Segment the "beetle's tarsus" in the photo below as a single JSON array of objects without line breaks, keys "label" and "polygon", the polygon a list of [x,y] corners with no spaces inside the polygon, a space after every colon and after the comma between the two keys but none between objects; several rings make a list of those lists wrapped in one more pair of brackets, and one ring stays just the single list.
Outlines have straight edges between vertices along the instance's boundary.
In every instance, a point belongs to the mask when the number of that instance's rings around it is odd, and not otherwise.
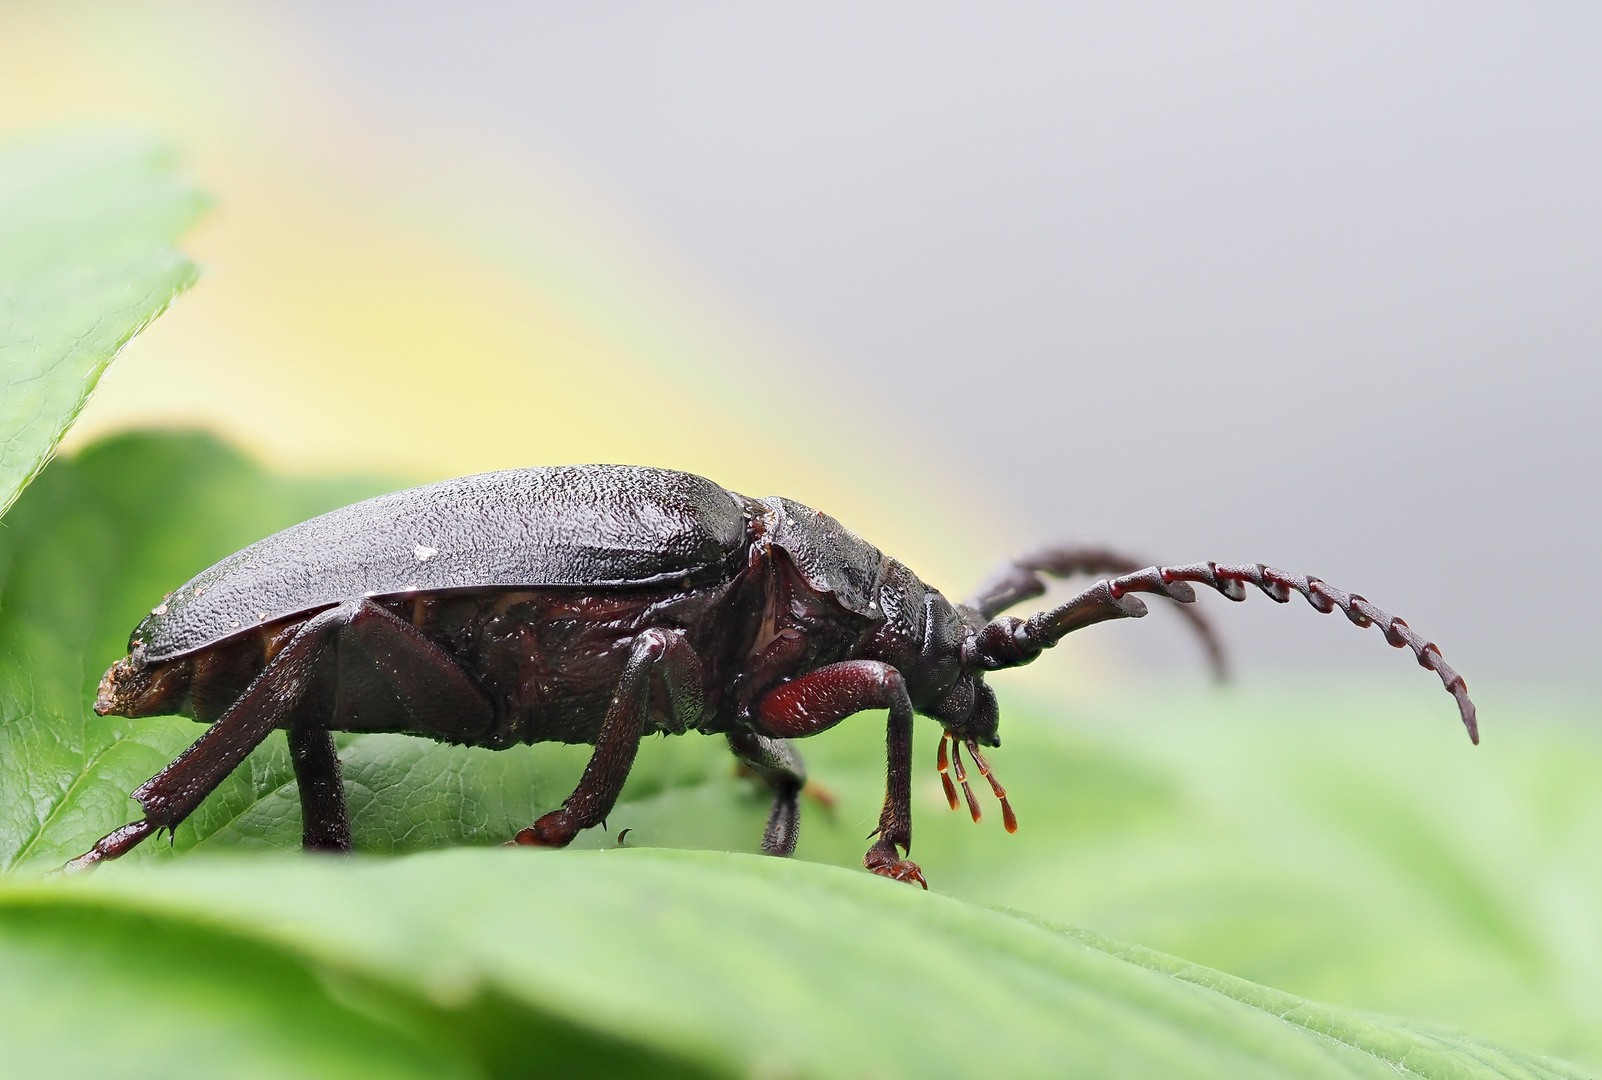
[{"label": "beetle's tarsus", "polygon": [[[743,770],[762,779],[772,791],[774,800],[765,829],[762,845],[764,853],[787,858],[793,853],[798,840],[800,814],[799,795],[813,787],[807,780],[804,761],[792,743],[785,739],[769,737],[746,730],[727,734],[728,743]],[[832,808],[832,795],[824,806]]]},{"label": "beetle's tarsus", "polygon": [[118,857],[130,850],[153,832],[158,831],[159,827],[147,818],[122,826],[98,840],[90,850],[68,862],[61,869],[61,873],[72,874],[89,869],[101,862]]},{"label": "beetle's tarsus", "polygon": [[[572,836],[563,837],[554,830],[550,830],[553,835],[548,839],[542,834],[541,824],[546,822],[544,817],[534,825],[520,830],[508,844],[518,846],[545,847],[561,848],[571,842]],[[547,825],[548,831],[551,826]]]},{"label": "beetle's tarsus", "polygon": [[319,729],[295,729],[288,733],[291,760],[296,778],[303,819],[303,846],[305,850],[343,854],[352,852],[351,828],[338,755],[332,732]]},{"label": "beetle's tarsus", "polygon": [[899,881],[913,883],[927,890],[927,882],[920,867],[910,860],[901,857],[895,845],[886,840],[881,840],[870,848],[864,857],[863,864],[872,873]]},{"label": "beetle's tarsus", "polygon": [[790,857],[794,852],[799,838],[799,789],[777,792],[764,833],[762,848],[765,853],[778,857]]}]

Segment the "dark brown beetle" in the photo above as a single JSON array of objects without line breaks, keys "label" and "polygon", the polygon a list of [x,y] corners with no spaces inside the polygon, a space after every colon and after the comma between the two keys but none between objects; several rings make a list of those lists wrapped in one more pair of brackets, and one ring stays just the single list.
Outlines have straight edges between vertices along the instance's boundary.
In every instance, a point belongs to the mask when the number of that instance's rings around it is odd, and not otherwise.
[{"label": "dark brown beetle", "polygon": [[[125,853],[154,831],[175,828],[273,729],[286,729],[302,805],[306,848],[349,851],[350,829],[332,731],[399,732],[494,749],[542,741],[594,744],[594,754],[569,799],[516,836],[518,843],[559,847],[605,819],[618,797],[643,735],[653,732],[723,734],[738,758],[771,785],[775,799],[762,846],[773,855],[794,851],[805,767],[789,740],[815,734],[862,710],[888,709],[888,793],[864,866],[877,874],[924,884],[921,870],[908,859],[913,715],[920,712],[943,725],[939,765],[952,808],[957,807],[955,773],[976,821],[980,814],[962,765],[963,746],[1001,800],[1009,832],[1013,814],[979,747],[999,746],[997,702],[984,673],[1028,663],[1068,633],[1104,620],[1145,615],[1139,591],[1191,604],[1197,582],[1240,601],[1249,582],[1280,603],[1297,590],[1322,613],[1338,608],[1360,627],[1378,623],[1393,646],[1408,646],[1456,697],[1471,738],[1478,742],[1473,705],[1437,648],[1360,597],[1259,565],[1149,567],[1100,551],[1051,550],[1006,565],[966,605],[956,605],[832,518],[784,498],[744,498],[695,475],[661,469],[594,465],[492,472],[383,496],[296,525],[224,559],[171,594],[133,631],[129,655],[106,672],[95,712],[134,717],[182,712],[212,725],[189,749],[134,793],[145,816],[108,834],[67,867],[76,869]],[[1045,591],[1041,574],[1117,573],[1056,608],[1022,621],[999,612]],[[1208,625],[1186,611],[1220,663]]]}]

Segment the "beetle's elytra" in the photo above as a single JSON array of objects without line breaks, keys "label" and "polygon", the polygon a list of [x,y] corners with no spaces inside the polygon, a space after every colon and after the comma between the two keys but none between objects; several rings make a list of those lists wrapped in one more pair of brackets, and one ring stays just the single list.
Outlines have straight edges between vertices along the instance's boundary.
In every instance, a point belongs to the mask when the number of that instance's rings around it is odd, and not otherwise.
[{"label": "beetle's elytra", "polygon": [[[1190,605],[1198,582],[1240,601],[1249,583],[1281,603],[1298,591],[1321,613],[1339,609],[1359,627],[1377,623],[1392,646],[1409,647],[1456,698],[1471,738],[1478,741],[1473,704],[1436,647],[1361,597],[1259,565],[1147,567],[1105,551],[1052,549],[1009,563],[960,606],[828,516],[786,499],[741,497],[695,475],[653,468],[595,465],[505,471],[462,478],[371,499],[291,527],[221,561],[163,599],[132,633],[128,653],[101,680],[95,710],[134,717],[182,712],[212,725],[186,752],[133,793],[145,816],[108,834],[68,866],[75,869],[123,854],[155,830],[175,828],[274,728],[287,730],[309,849],[350,850],[350,828],[332,731],[399,732],[494,749],[542,740],[593,744],[594,754],[569,799],[515,836],[518,843],[561,847],[608,816],[643,737],[653,732],[718,734],[775,792],[763,849],[786,856],[795,848],[804,766],[790,740],[817,734],[860,710],[888,709],[887,797],[864,865],[877,874],[924,884],[909,852],[912,715],[930,716],[944,727],[938,763],[953,809],[959,781],[976,821],[980,813],[961,760],[963,747],[1000,800],[1009,831],[1014,815],[979,746],[998,747],[998,707],[986,673],[1028,663],[1067,634],[1100,621],[1143,615],[1142,591]],[[1000,613],[1045,591],[1042,575],[1115,574],[1056,608],[1021,620]],[[1220,661],[1210,630],[1193,609],[1181,607]]]}]

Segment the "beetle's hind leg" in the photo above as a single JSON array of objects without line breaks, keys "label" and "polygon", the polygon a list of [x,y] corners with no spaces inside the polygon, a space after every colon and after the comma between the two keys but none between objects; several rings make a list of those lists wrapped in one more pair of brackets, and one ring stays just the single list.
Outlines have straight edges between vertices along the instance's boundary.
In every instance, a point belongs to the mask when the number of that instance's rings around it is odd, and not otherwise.
[{"label": "beetle's hind leg", "polygon": [[350,853],[352,849],[351,829],[340,765],[332,732],[319,729],[295,729],[288,733],[290,752],[296,778],[303,818],[303,846],[308,850]]},{"label": "beetle's hind leg", "polygon": [[66,864],[64,870],[75,871],[124,854],[153,832],[176,829],[273,729],[285,725],[303,700],[318,662],[335,633],[353,614],[345,609],[356,605],[342,605],[313,616],[238,697],[228,710],[173,762],[132,793],[145,812],[144,820],[128,824],[100,839],[91,850]]},{"label": "beetle's hind leg", "polygon": [[673,717],[671,727],[681,730],[698,722],[705,699],[700,660],[681,632],[649,628],[636,637],[588,763],[577,787],[560,808],[542,816],[534,825],[517,833],[515,843],[532,846],[565,847],[582,830],[602,823],[613,808],[631,768],[651,710],[654,685],[660,684]]},{"label": "beetle's hind leg", "polygon": [[90,851],[67,864],[66,869],[77,870],[126,853],[154,831],[177,828],[274,728],[290,728],[290,744],[305,817],[304,838],[307,848],[349,851],[350,831],[332,738],[326,729],[306,729],[301,723],[309,712],[337,726],[348,720],[317,688],[326,660],[336,660],[338,680],[354,680],[368,704],[400,711],[405,728],[465,736],[488,726],[494,716],[489,702],[448,655],[406,623],[368,599],[349,601],[311,616],[211,727],[173,762],[133,793],[146,816],[102,838]]},{"label": "beetle's hind leg", "polygon": [[730,732],[727,736],[731,749],[740,762],[757,774],[773,791],[774,799],[763,840],[763,850],[770,855],[788,857],[794,853],[799,833],[799,797],[806,784],[806,772],[803,759],[792,743],[785,739],[768,737],[749,732]]}]

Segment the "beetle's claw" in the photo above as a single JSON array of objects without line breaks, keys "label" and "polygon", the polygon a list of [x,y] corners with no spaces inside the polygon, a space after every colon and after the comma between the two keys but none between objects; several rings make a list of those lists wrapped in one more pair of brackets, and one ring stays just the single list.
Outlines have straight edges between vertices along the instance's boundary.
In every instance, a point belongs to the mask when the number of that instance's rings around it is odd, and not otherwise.
[{"label": "beetle's claw", "polygon": [[560,848],[565,847],[571,842],[572,836],[557,823],[551,820],[554,814],[547,814],[532,825],[518,832],[511,843],[520,846]]},{"label": "beetle's claw", "polygon": [[882,840],[871,847],[863,859],[864,866],[873,873],[898,881],[914,883],[927,890],[927,882],[920,867],[911,860],[900,858],[895,845]]}]

